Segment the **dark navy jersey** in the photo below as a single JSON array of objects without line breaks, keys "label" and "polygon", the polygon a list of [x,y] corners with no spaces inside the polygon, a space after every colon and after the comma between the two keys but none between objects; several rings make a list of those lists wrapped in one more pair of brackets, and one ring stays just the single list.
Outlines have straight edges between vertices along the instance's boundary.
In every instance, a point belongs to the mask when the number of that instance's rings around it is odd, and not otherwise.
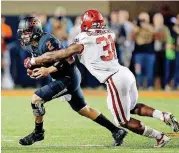
[{"label": "dark navy jersey", "polygon": [[[24,49],[31,53],[33,57],[37,57],[47,52],[58,50],[64,48],[59,40],[53,36],[54,35],[48,33],[44,33],[41,37],[38,43],[38,45],[39,46],[35,47],[31,45],[25,47]],[[50,74],[53,79],[60,79],[62,77],[71,77],[73,75],[75,68],[75,64],[69,64],[68,60],[65,59],[65,60],[58,61],[57,66],[58,71]],[[54,63],[50,63],[43,65],[46,67],[52,66],[53,65],[57,63],[52,62]]]}]

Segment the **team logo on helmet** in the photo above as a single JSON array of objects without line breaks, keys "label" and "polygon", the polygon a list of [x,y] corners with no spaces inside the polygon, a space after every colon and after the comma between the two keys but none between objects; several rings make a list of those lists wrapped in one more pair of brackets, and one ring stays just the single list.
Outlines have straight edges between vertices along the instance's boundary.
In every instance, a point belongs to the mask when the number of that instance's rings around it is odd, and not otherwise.
[{"label": "team logo on helmet", "polygon": [[33,26],[41,22],[37,19],[33,20],[31,23],[30,21],[30,26]]},{"label": "team logo on helmet", "polygon": [[88,12],[86,12],[83,17],[83,21],[84,21],[88,20],[89,16],[88,17]]},{"label": "team logo on helmet", "polygon": [[102,19],[103,17],[101,13],[99,13],[99,18]]}]

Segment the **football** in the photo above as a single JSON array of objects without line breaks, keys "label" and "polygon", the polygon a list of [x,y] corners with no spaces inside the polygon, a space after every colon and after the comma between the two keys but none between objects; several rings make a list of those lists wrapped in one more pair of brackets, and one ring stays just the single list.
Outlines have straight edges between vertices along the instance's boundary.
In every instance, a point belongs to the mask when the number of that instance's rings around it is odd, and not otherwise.
[{"label": "football", "polygon": [[27,75],[30,75],[28,76],[32,75],[33,71],[34,70],[28,69],[27,70]]},{"label": "football", "polygon": [[30,67],[29,70],[34,70],[35,68],[39,68],[43,66],[46,67],[43,65],[34,65]]},{"label": "football", "polygon": [[31,66],[31,68],[27,69],[27,75],[30,76],[32,75],[34,69],[36,68],[40,68],[42,66],[40,65],[38,66]]}]

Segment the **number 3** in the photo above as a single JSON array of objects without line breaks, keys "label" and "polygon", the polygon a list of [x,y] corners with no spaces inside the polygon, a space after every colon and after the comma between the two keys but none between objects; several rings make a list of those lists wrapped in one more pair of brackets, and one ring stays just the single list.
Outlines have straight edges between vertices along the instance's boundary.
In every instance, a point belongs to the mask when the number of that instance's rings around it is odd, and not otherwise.
[{"label": "number 3", "polygon": [[101,44],[102,41],[104,41],[107,43],[105,44],[107,45],[103,46],[103,50],[106,51],[108,51],[108,56],[101,56],[101,59],[104,61],[109,61],[113,59],[114,58],[112,57],[117,58],[115,46],[114,42],[111,35],[108,35],[108,37],[102,36],[103,37],[99,37],[96,39],[96,43],[99,44]]}]

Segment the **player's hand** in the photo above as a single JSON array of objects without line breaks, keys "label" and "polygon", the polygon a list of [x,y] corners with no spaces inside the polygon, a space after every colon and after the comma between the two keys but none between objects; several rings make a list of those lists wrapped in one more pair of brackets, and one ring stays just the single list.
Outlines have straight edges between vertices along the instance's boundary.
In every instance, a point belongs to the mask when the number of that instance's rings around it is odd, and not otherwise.
[{"label": "player's hand", "polygon": [[31,66],[31,59],[32,58],[28,57],[24,60],[24,67],[28,69],[31,68],[32,64]]},{"label": "player's hand", "polygon": [[35,77],[37,79],[47,77],[50,73],[48,68],[42,67],[41,68],[37,68],[33,70],[33,74],[32,77]]},{"label": "player's hand", "polygon": [[35,79],[37,78],[33,76],[33,70],[27,69],[27,74],[30,78]]}]

